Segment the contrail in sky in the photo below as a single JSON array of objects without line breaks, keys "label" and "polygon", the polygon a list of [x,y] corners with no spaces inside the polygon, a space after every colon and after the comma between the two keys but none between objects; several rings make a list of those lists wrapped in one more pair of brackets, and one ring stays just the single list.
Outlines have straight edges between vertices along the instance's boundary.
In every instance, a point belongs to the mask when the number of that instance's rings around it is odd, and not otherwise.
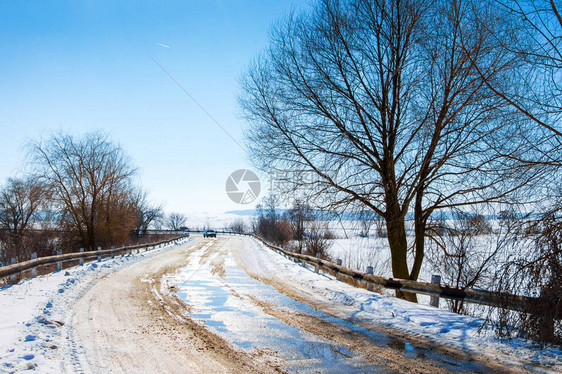
[{"label": "contrail in sky", "polygon": [[158,45],[166,48],[170,48],[170,46],[168,45],[163,44],[159,43],[155,43]]}]

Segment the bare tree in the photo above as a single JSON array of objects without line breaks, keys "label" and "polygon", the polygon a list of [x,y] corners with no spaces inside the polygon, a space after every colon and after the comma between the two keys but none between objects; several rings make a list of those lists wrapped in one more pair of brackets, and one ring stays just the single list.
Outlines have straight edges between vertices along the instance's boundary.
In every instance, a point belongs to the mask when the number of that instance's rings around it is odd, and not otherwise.
[{"label": "bare tree", "polygon": [[0,191],[0,229],[7,230],[7,234],[8,245],[13,251],[12,255],[20,260],[29,258],[29,254],[24,245],[24,240],[27,235],[29,229],[33,228],[33,223],[37,220],[37,216],[41,208],[46,208],[46,203],[49,197],[49,191],[46,185],[31,177],[19,179],[8,178],[6,185]]},{"label": "bare tree", "polygon": [[238,233],[241,234],[246,232],[246,224],[243,218],[236,218],[229,226],[229,227],[234,233]]},{"label": "bare tree", "polygon": [[[476,213],[469,213],[457,210],[449,220],[436,220],[431,222],[428,229],[428,236],[432,239],[429,248],[428,258],[433,270],[441,274],[443,283],[457,287],[465,287],[489,289],[493,287],[493,281],[496,265],[502,261],[511,248],[516,230],[515,225],[509,220],[499,218],[497,231],[493,232],[491,225],[483,216]],[[451,300],[447,302],[451,310],[456,313],[467,313],[466,306],[463,300]]]},{"label": "bare tree", "polygon": [[331,238],[332,240],[333,238],[326,225],[322,226],[319,221],[311,221],[307,226],[306,234],[304,238],[304,246],[306,254],[314,257],[319,256],[324,259],[331,260],[328,251],[332,244]]},{"label": "bare tree", "polygon": [[44,141],[31,142],[30,152],[37,177],[45,182],[51,189],[54,199],[62,213],[60,224],[81,246],[90,249],[118,242],[126,242],[136,223],[135,211],[131,201],[132,181],[135,171],[129,159],[120,147],[109,140],[108,136],[98,132],[94,132],[77,137],[61,133],[54,134]]},{"label": "bare tree", "polygon": [[306,226],[307,222],[315,221],[315,218],[313,210],[309,204],[299,199],[298,199],[293,202],[292,208],[287,211],[286,215],[287,219],[291,226],[293,235],[292,239],[297,241],[298,245],[298,250],[301,254],[303,250],[303,241],[305,237],[306,230]]},{"label": "bare tree", "polygon": [[560,221],[562,198],[560,187],[562,178],[562,21],[560,1],[551,0],[496,0],[495,4],[507,14],[500,22],[507,24],[516,38],[506,37],[506,33],[489,28],[486,21],[479,20],[481,27],[496,39],[517,67],[513,72],[515,79],[514,89],[506,90],[504,86],[486,78],[486,68],[473,58],[472,62],[488,88],[530,121],[527,125],[533,128],[534,136],[526,139],[528,152],[517,155],[507,155],[529,165],[540,164],[549,167],[549,173],[541,179],[541,185],[534,193],[545,197],[544,203],[533,208],[542,213],[538,219],[536,214],[519,220],[525,234],[513,243],[510,256],[501,266],[498,276],[498,289],[539,297],[530,313],[516,313],[502,309],[497,327],[500,334],[509,336],[515,333],[550,343],[562,343],[560,322],[554,322],[562,309],[562,279],[559,275],[562,263],[561,252],[561,239],[562,225]]},{"label": "bare tree", "polygon": [[151,203],[148,199],[148,194],[139,187],[137,187],[132,196],[132,202],[136,210],[137,220],[136,226],[133,233],[138,238],[147,234],[147,230],[152,224],[156,224],[163,216],[163,210],[162,205],[158,205]]},{"label": "bare tree", "polygon": [[256,207],[257,214],[253,228],[255,233],[267,240],[280,244],[284,243],[292,238],[293,235],[290,223],[282,218],[278,208],[279,202],[275,195],[270,195],[262,198],[262,204],[258,204]]},{"label": "bare tree", "polygon": [[[520,142],[504,140],[517,135],[532,137],[530,129],[520,127],[522,117],[485,85],[485,80],[509,87],[512,66],[506,52],[475,19],[491,11],[486,0],[477,6],[469,1],[429,1],[323,0],[317,2],[314,11],[300,15],[290,15],[273,29],[269,48],[251,65],[244,78],[241,105],[251,125],[247,133],[250,155],[258,168],[303,169],[314,172],[320,178],[311,186],[313,194],[327,199],[326,208],[362,205],[385,219],[394,277],[417,280],[423,260],[427,221],[434,211],[484,203],[503,201],[512,193],[525,185],[539,171],[519,167],[516,157],[524,151]],[[408,266],[408,243],[405,227],[405,218],[410,209],[414,211],[415,233],[412,268]],[[474,69],[475,61],[486,67],[485,78]],[[500,27],[498,23],[490,23],[489,28]]]},{"label": "bare tree", "polygon": [[387,230],[382,217],[378,216],[376,216],[375,219],[375,223],[376,235],[381,238],[385,238],[389,236],[388,235]]},{"label": "bare tree", "polygon": [[367,210],[363,209],[359,211],[358,218],[360,227],[360,231],[359,236],[364,237],[368,237],[371,227],[373,224],[377,219],[377,215],[371,210]]},{"label": "bare tree", "polygon": [[528,217],[517,217],[511,218],[519,224],[519,234],[511,246],[508,256],[498,268],[496,276],[496,289],[500,291],[535,297],[535,301],[527,307],[526,312],[515,312],[503,307],[495,314],[488,316],[488,320],[492,322],[496,329],[497,334],[501,337],[510,337],[517,336],[534,339],[542,342],[558,344],[562,344],[562,334],[561,323],[559,319],[562,314],[562,237],[562,208],[542,216]]},{"label": "bare tree", "polygon": [[187,220],[186,216],[184,214],[178,213],[173,212],[168,215],[166,219],[166,225],[168,229],[177,231],[184,227]]}]

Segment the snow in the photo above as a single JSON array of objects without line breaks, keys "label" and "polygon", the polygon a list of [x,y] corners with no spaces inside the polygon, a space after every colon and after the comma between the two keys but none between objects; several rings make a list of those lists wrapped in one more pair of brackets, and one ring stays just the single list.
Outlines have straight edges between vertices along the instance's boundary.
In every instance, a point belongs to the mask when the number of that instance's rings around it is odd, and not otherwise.
[{"label": "snow", "polygon": [[[472,317],[463,316],[428,306],[416,304],[349,286],[327,275],[320,275],[285,258],[252,239],[246,237],[236,257],[240,266],[252,276],[290,285],[314,304],[320,305],[332,315],[364,327],[376,329],[385,328],[466,352],[502,360],[507,366],[519,364],[540,371],[562,371],[562,349],[555,347],[541,347],[522,339],[502,340],[495,337],[492,331],[486,328],[480,331],[483,320]],[[71,305],[96,281],[112,272],[173,247],[169,246],[147,252],[120,257],[104,259],[100,262],[91,262],[48,275],[26,280],[16,285],[0,289],[0,373],[9,373],[34,368],[36,372],[56,373],[61,371],[58,350],[64,346],[63,338],[69,334],[61,332],[69,326],[64,325]],[[64,353],[71,355],[83,349],[78,347],[64,347]],[[220,266],[219,259],[214,259],[213,265]],[[542,365],[539,369],[532,365]]]},{"label": "snow", "polygon": [[508,365],[514,364],[523,365],[530,369],[543,370],[533,366],[538,364],[556,371],[562,370],[562,349],[558,347],[542,347],[532,342],[520,339],[504,340],[498,339],[490,329],[483,325],[482,319],[457,314],[429,306],[412,303],[389,296],[382,295],[345,284],[328,275],[318,275],[310,269],[298,265],[254,240],[246,239],[249,244],[242,247],[239,257],[240,265],[251,275],[261,279],[272,280],[281,284],[289,284],[300,293],[335,316],[366,327],[381,328],[388,328],[412,337],[416,337],[468,353],[498,359]]},{"label": "snow", "polygon": [[[99,262],[87,262],[82,266],[78,266],[46,275],[22,281],[18,284],[0,288],[0,373],[10,373],[28,369],[36,369],[36,372],[47,373],[60,373],[60,362],[54,359],[57,349],[62,345],[64,322],[72,304],[93,284],[99,279],[119,269],[172,248],[174,243],[163,247],[144,252],[111,258],[106,258]],[[80,347],[71,347],[68,353],[72,354],[73,349],[80,349]],[[190,239],[183,239],[182,243]]]}]

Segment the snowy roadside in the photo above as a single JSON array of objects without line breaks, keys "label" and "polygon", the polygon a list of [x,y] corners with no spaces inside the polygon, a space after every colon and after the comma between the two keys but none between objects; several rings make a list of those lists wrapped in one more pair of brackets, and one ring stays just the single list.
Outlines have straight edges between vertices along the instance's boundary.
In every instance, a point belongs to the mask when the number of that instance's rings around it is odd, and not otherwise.
[{"label": "snowy roadside", "polygon": [[486,359],[499,360],[508,368],[516,370],[522,367],[540,372],[562,371],[562,349],[555,347],[543,348],[531,342],[520,339],[502,340],[495,337],[493,331],[485,327],[481,329],[483,320],[472,317],[460,315],[428,306],[410,303],[393,297],[382,295],[353,287],[326,275],[319,275],[308,269],[300,266],[274,252],[255,240],[247,238],[244,245],[236,257],[239,265],[251,275],[281,287],[292,289],[299,295],[333,315],[366,327],[387,328],[461,352]]},{"label": "snowy roadside", "polygon": [[60,362],[56,352],[65,344],[63,331],[65,318],[74,302],[99,279],[113,272],[166,251],[189,240],[185,239],[175,244],[171,244],[145,252],[112,258],[107,258],[100,261],[87,262],[84,266],[78,266],[35,278],[25,280],[16,285],[0,288],[0,373],[10,373],[34,368],[37,372],[54,373],[60,372]]}]

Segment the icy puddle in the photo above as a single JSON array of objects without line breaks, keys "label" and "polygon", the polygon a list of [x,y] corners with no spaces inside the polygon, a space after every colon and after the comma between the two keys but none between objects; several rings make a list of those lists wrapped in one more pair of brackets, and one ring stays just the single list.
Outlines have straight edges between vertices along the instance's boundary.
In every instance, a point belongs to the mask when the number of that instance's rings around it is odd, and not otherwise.
[{"label": "icy puddle", "polygon": [[[279,292],[274,288],[250,277],[241,269],[236,266],[233,256],[226,253],[225,248],[218,249],[207,245],[191,256],[191,265],[182,269],[179,273],[168,277],[168,283],[177,287],[177,295],[193,308],[190,316],[202,321],[224,338],[244,349],[264,349],[274,351],[284,362],[283,369],[295,372],[319,372],[330,373],[353,372],[389,372],[388,368],[375,365],[343,346],[293,326],[290,320],[291,316],[311,316],[331,324],[335,324],[367,337],[372,345],[399,350],[405,357],[429,359],[450,371],[461,371],[486,372],[486,367],[471,362],[454,360],[443,354],[428,349],[415,347],[409,343],[371,330],[356,326],[347,321],[330,316],[305,304],[299,302]],[[275,318],[282,314],[285,318]]]}]

